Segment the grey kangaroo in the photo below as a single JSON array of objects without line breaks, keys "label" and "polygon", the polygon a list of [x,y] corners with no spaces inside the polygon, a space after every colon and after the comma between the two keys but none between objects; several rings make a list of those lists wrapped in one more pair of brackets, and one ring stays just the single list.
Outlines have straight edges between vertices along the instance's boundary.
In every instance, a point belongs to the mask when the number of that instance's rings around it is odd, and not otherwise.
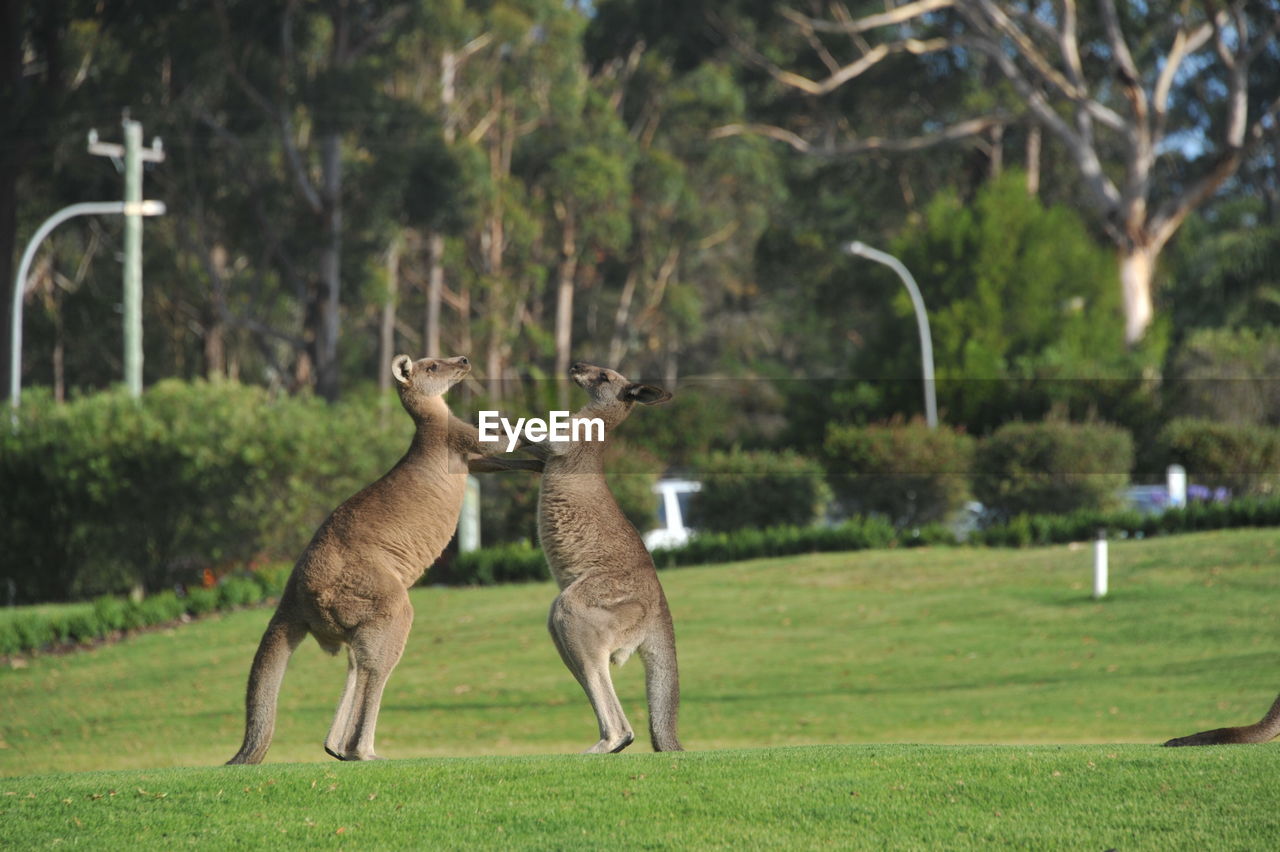
[{"label": "grey kangaroo", "polygon": [[[586,440],[597,434],[587,429],[582,439],[525,445],[538,460],[478,459],[475,464],[479,470],[542,469],[537,530],[553,577],[562,591],[550,608],[548,627],[560,655],[586,693],[598,719],[599,739],[586,753],[621,752],[635,737],[613,687],[608,665],[624,663],[633,652],[638,652],[645,668],[651,742],[655,751],[683,750],[677,735],[679,688],[675,638],[670,611],[652,559],[638,533],[620,509],[605,480],[602,460],[607,440]],[[589,403],[573,415],[573,419],[601,419],[606,435],[626,419],[636,403],[652,405],[671,399],[670,392],[635,382],[610,369],[579,363],[570,368],[570,378],[588,393]]]},{"label": "grey kangaroo", "polygon": [[455,531],[463,498],[468,455],[495,451],[479,443],[476,428],[452,415],[441,396],[471,370],[467,357],[413,359],[401,354],[391,362],[401,402],[417,426],[407,453],[388,473],[341,504],[319,528],[297,562],[260,643],[249,674],[246,701],[246,730],[242,746],[228,764],[261,763],[272,739],[279,690],[290,655],[309,633],[331,655],[348,646],[347,683],[324,747],[329,754],[341,760],[375,760],[374,739],[381,698],[387,680],[402,655],[414,615],[407,592],[443,550]]},{"label": "grey kangaroo", "polygon": [[1280,735],[1280,697],[1277,698],[1270,709],[1259,722],[1250,725],[1238,727],[1219,728],[1169,740],[1163,745],[1171,747],[1224,744],[1242,744],[1265,743]]}]

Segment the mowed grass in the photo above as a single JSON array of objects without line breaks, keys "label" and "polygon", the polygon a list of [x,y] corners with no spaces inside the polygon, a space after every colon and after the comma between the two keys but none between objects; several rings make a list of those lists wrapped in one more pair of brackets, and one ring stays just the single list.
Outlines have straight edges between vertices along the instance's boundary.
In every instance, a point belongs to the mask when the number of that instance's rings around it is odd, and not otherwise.
[{"label": "mowed grass", "polygon": [[984,849],[1009,846],[1036,849],[1274,849],[1280,839],[1274,812],[1274,785],[1280,753],[1268,748],[1161,750],[1151,746],[888,746],[821,746],[664,754],[442,758],[351,764],[300,764],[87,773],[0,780],[0,844],[14,848],[167,849],[183,848],[292,849]]},{"label": "mowed grass", "polygon": [[646,755],[642,668],[634,661],[614,674],[638,738],[629,754],[591,758],[571,754],[596,741],[595,717],[546,636],[544,619],[555,588],[547,584],[478,589],[415,590],[417,618],[404,658],[387,687],[378,729],[378,751],[394,760],[372,765],[336,764],[320,750],[344,679],[345,660],[327,657],[309,640],[294,657],[284,684],[275,741],[262,768],[219,767],[240,745],[245,675],[270,610],[242,611],[88,652],[35,658],[25,667],[0,672],[0,776],[0,811],[0,847],[69,844],[171,848],[192,843],[287,848],[787,846],[819,847],[1028,845],[1037,848],[1273,848],[1280,845],[1273,790],[1280,750],[1273,746],[1168,750],[1153,745],[1173,735],[1256,720],[1280,691],[1280,534],[1256,529],[1111,544],[1111,597],[1091,601],[1089,546],[1029,550],[931,549],[814,555],[663,572],[677,627],[682,676],[681,755]]}]

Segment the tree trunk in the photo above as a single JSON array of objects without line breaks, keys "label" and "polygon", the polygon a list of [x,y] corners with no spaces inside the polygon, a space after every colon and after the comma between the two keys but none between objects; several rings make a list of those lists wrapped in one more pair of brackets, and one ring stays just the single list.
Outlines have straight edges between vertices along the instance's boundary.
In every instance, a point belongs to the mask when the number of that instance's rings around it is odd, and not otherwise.
[{"label": "tree trunk", "polygon": [[318,326],[316,330],[316,390],[324,399],[331,401],[337,400],[339,393],[339,368],[337,350],[340,327],[341,260],[343,216],[341,194],[342,183],[341,162],[341,140],[338,133],[331,131],[321,141],[322,153],[323,202],[322,214],[324,239],[321,251]]},{"label": "tree trunk", "polygon": [[620,370],[620,365],[626,350],[626,337],[629,327],[630,311],[638,278],[638,263],[632,263],[621,292],[614,320],[614,329],[609,348],[608,362],[607,366]]},{"label": "tree trunk", "polygon": [[424,334],[423,338],[424,350],[423,354],[429,357],[442,357],[440,337],[440,314],[444,277],[443,259],[444,249],[444,237],[435,231],[428,236],[428,269]]},{"label": "tree trunk", "polygon": [[557,213],[562,225],[562,241],[558,274],[556,319],[555,324],[555,348],[556,352],[554,376],[558,384],[558,400],[562,409],[568,407],[570,389],[567,378],[571,357],[574,286],[578,256],[576,240],[576,223],[573,211],[562,205],[557,205]]},{"label": "tree trunk", "polygon": [[205,310],[204,336],[203,345],[206,378],[212,382],[226,377],[226,346],[225,342],[226,328],[225,317],[227,312],[226,301],[226,282],[227,252],[224,246],[216,245],[209,252],[209,266],[211,281],[210,300]]},{"label": "tree trunk", "polygon": [[1033,123],[1028,129],[1026,144],[1026,169],[1027,191],[1030,196],[1038,196],[1040,187],[1042,136],[1042,131],[1039,125]]},{"label": "tree trunk", "polygon": [[[378,388],[384,400],[391,385],[390,363],[395,354],[394,349],[394,336],[399,286],[399,267],[401,252],[401,242],[398,236],[392,239],[388,247],[386,268],[387,278],[387,289],[382,306],[379,339]],[[427,355],[435,356],[439,354],[433,350],[428,350]]]},{"label": "tree trunk", "polygon": [[1132,243],[1125,247],[1121,247],[1119,260],[1125,329],[1125,342],[1131,346],[1137,344],[1147,332],[1153,320],[1153,305],[1152,288],[1155,263],[1159,251],[1140,243]]},{"label": "tree trunk", "polygon": [[[0,138],[5,153],[0,158],[0,367],[7,386],[11,341],[10,334],[17,224],[16,215],[16,189],[19,172],[27,158],[27,141],[22,134],[22,117],[15,112],[4,118],[5,132]],[[5,92],[9,108],[14,109],[27,88],[23,73],[23,21],[24,0],[0,0],[0,90]]]}]

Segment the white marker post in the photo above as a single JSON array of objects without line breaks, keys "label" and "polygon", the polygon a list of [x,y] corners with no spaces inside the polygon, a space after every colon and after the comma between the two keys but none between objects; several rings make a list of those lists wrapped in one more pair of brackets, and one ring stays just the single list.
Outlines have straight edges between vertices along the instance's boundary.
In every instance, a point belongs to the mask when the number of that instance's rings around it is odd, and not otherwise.
[{"label": "white marker post", "polygon": [[1100,529],[1094,544],[1094,570],[1093,599],[1100,599],[1106,596],[1108,589],[1108,545],[1105,529]]}]

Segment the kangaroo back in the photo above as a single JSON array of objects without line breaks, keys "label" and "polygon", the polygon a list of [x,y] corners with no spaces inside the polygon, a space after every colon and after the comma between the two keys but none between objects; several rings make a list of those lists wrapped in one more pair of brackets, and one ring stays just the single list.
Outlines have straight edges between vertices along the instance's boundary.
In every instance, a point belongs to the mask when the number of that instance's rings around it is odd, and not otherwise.
[{"label": "kangaroo back", "polygon": [[256,764],[261,762],[270,744],[273,735],[278,693],[289,660],[293,652],[307,634],[306,626],[282,620],[278,612],[266,628],[253,662],[248,681],[246,703],[246,731],[242,747],[227,764]]}]

